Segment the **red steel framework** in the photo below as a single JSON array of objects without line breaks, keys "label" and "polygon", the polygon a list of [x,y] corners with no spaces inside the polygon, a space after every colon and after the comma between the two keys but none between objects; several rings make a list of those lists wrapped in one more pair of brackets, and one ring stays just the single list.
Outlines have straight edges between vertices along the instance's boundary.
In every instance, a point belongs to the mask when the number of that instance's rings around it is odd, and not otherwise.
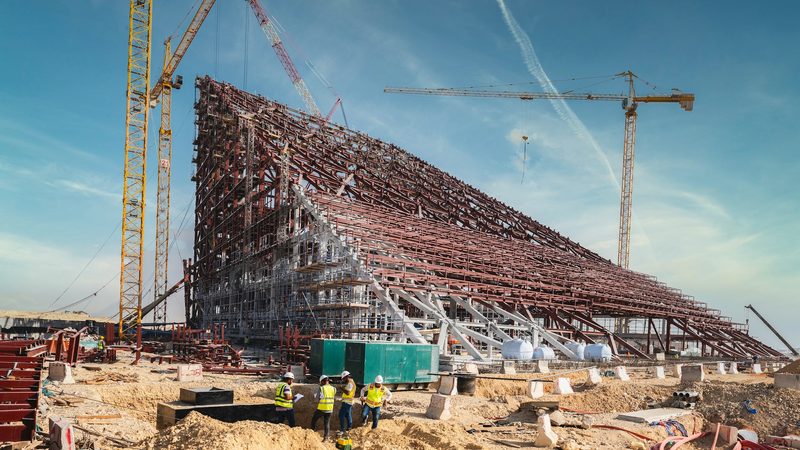
[{"label": "red steel framework", "polygon": [[451,335],[473,358],[482,359],[512,336],[542,338],[568,356],[564,343],[574,341],[609,343],[615,353],[647,358],[655,352],[696,346],[704,355],[781,357],[780,353],[748,335],[746,327],[649,275],[624,269],[538,222],[393,145],[207,78],[198,78],[196,167],[195,256],[192,297],[187,300],[187,322],[197,327],[224,322],[229,335],[277,340],[282,330],[295,327],[305,334],[438,343],[444,353]]}]

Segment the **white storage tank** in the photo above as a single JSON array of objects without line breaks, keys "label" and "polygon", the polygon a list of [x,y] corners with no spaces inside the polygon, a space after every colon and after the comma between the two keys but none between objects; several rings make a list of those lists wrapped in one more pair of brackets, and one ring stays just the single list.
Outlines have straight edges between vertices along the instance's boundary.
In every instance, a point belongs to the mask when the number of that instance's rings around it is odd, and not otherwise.
[{"label": "white storage tank", "polygon": [[530,360],[533,356],[534,351],[532,343],[522,339],[516,338],[507,341],[502,344],[501,351],[503,358],[517,360]]},{"label": "white storage tank", "polygon": [[606,362],[610,361],[613,355],[610,346],[603,344],[590,344],[585,346],[584,357],[586,359],[595,362]]},{"label": "white storage tank", "polygon": [[555,360],[555,353],[552,348],[550,348],[545,346],[541,346],[534,349],[533,354],[533,360]]},{"label": "white storage tank", "polygon": [[585,360],[585,354],[586,344],[582,343],[573,342],[569,342],[564,345],[575,354],[577,360]]}]

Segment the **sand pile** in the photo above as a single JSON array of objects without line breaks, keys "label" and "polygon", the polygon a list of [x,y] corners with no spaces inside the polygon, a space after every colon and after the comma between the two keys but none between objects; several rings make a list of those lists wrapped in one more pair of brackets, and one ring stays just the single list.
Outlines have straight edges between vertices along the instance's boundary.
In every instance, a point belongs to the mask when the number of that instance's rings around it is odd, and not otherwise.
[{"label": "sand pile", "polygon": [[427,420],[393,419],[395,420],[381,420],[378,429],[372,430],[367,427],[359,427],[353,430],[350,435],[354,442],[354,449],[361,450],[391,450],[402,449],[425,450],[459,450],[463,449],[476,450],[490,448],[475,443],[470,434],[468,434],[463,426],[452,422],[439,422]]},{"label": "sand pile", "polygon": [[649,403],[661,403],[670,398],[675,390],[674,386],[645,385],[632,383],[610,382],[605,382],[600,385],[571,395],[560,397],[561,406],[572,409],[596,412],[600,413],[623,412],[646,409]]},{"label": "sand pile", "polygon": [[799,359],[778,370],[777,373],[800,374],[800,359]]},{"label": "sand pile", "polygon": [[149,440],[141,447],[142,449],[187,450],[201,449],[208,450],[232,450],[295,449],[326,450],[334,448],[332,444],[323,444],[320,435],[309,430],[262,422],[244,421],[228,424],[193,412],[174,426],[161,432]]},{"label": "sand pile", "polygon": [[[763,384],[749,384],[745,385],[734,383],[711,382],[695,384],[692,388],[702,393],[702,399],[697,405],[696,410],[702,414],[708,421],[725,423],[740,426],[750,426],[761,435],[765,433],[783,435],[787,426],[795,425],[800,418],[800,391],[788,389],[774,389],[771,385]],[[744,405],[745,400],[750,400],[750,407],[756,410],[755,414],[748,412]]]}]

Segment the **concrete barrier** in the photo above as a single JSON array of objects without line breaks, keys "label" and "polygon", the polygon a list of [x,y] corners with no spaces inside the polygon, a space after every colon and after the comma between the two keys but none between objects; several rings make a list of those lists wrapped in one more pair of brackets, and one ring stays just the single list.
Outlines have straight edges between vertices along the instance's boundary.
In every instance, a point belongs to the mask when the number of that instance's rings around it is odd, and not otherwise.
[{"label": "concrete barrier", "polygon": [[683,364],[676,364],[674,368],[674,374],[677,378],[681,378],[682,374],[682,370]]},{"label": "concrete barrier", "polygon": [[774,388],[781,388],[800,389],[800,374],[776,373],[774,380]]},{"label": "concrete barrier", "polygon": [[58,417],[54,418],[50,416],[49,421],[49,434],[50,444],[49,449],[54,450],[75,450],[74,431],[71,424],[65,419]]},{"label": "concrete barrier", "polygon": [[457,378],[454,376],[441,376],[439,386],[438,393],[442,395],[458,395],[457,384]]},{"label": "concrete barrier", "polygon": [[724,362],[718,362],[717,365],[716,373],[722,375],[728,374],[727,373]]},{"label": "concrete barrier", "polygon": [[704,369],[702,364],[690,364],[688,365],[683,365],[681,372],[681,382],[694,382],[703,381],[705,377]]},{"label": "concrete barrier", "polygon": [[618,379],[622,381],[629,381],[630,379],[625,366],[617,366],[613,369]]},{"label": "concrete barrier", "polygon": [[759,374],[763,373],[760,363],[754,363],[752,367],[752,372],[755,374]]},{"label": "concrete barrier", "polygon": [[438,420],[449,420],[452,416],[450,410],[451,400],[450,396],[438,394],[433,394],[429,405],[426,412],[426,417]]},{"label": "concrete barrier", "polygon": [[558,441],[558,436],[552,429],[551,423],[549,415],[545,414],[538,417],[537,424],[538,432],[533,445],[536,447],[554,447]]},{"label": "concrete barrier", "polygon": [[664,366],[655,366],[652,368],[653,376],[657,379],[665,379],[665,370]]},{"label": "concrete barrier", "polygon": [[588,378],[586,384],[593,385],[597,385],[601,384],[602,380],[602,376],[601,376],[598,368],[589,368],[588,371]]},{"label": "concrete barrier", "polygon": [[539,381],[532,381],[532,380],[528,382],[528,390],[530,397],[535,399],[544,396],[544,383]]},{"label": "concrete barrier", "polygon": [[573,394],[574,392],[571,386],[571,382],[569,378],[560,377],[555,379],[554,386],[554,394],[563,395]]},{"label": "concrete barrier", "polygon": [[729,366],[729,370],[728,370],[730,374],[737,374],[739,373],[738,368],[738,363],[734,362],[730,362]]},{"label": "concrete barrier", "polygon": [[515,363],[514,361],[503,361],[502,364],[502,374],[516,374]]},{"label": "concrete barrier", "polygon": [[57,381],[63,384],[74,384],[75,381],[72,375],[71,366],[64,362],[58,362],[54,361],[49,363],[48,378],[53,381]]},{"label": "concrete barrier", "polygon": [[198,364],[192,364],[188,365],[178,365],[177,372],[177,381],[182,382],[199,381],[203,381],[203,376],[202,365]]},{"label": "concrete barrier", "polygon": [[548,361],[544,360],[537,360],[534,365],[534,371],[538,373],[548,373],[550,372],[549,365]]}]

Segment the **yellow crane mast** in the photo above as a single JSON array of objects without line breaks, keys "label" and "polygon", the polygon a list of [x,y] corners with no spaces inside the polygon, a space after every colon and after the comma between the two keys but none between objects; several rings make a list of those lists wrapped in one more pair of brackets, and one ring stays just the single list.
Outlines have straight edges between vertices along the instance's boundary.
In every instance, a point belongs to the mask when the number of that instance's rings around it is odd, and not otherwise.
[{"label": "yellow crane mast", "polygon": [[618,265],[628,269],[630,256],[630,235],[632,208],[633,181],[637,112],[638,103],[678,103],[681,108],[687,111],[692,111],[695,99],[694,94],[677,91],[667,95],[654,95],[636,96],[634,85],[635,73],[628,71],[616,75],[626,79],[628,84],[628,94],[610,94],[576,93],[571,92],[563,93],[484,90],[474,89],[434,88],[388,87],[383,92],[390,93],[497,98],[513,98],[523,100],[548,99],[581,100],[620,101],[625,112],[625,126],[622,173],[618,251]]},{"label": "yellow crane mast", "polygon": [[[149,109],[150,83],[151,33],[152,0],[131,0],[129,14],[129,32],[126,101],[124,170],[121,241],[121,259],[119,325],[120,336],[131,336],[135,331],[136,326],[141,323],[142,267],[144,212],[145,201],[147,133]],[[136,320],[125,323],[123,318],[133,315]]]},{"label": "yellow crane mast", "polygon": [[[125,165],[124,172],[120,291],[119,331],[120,337],[130,337],[136,334],[142,318],[142,263],[146,182],[147,130],[149,118],[149,109],[162,101],[161,124],[159,132],[159,164],[157,206],[155,287],[153,296],[157,299],[166,292],[169,224],[169,190],[171,166],[171,89],[180,87],[182,79],[173,80],[173,74],[216,0],[203,0],[171,56],[169,39],[165,44],[166,50],[163,70],[156,84],[150,90],[150,77],[152,0],[130,0],[128,68],[126,116]],[[162,321],[166,319],[166,304],[155,316]]]}]

